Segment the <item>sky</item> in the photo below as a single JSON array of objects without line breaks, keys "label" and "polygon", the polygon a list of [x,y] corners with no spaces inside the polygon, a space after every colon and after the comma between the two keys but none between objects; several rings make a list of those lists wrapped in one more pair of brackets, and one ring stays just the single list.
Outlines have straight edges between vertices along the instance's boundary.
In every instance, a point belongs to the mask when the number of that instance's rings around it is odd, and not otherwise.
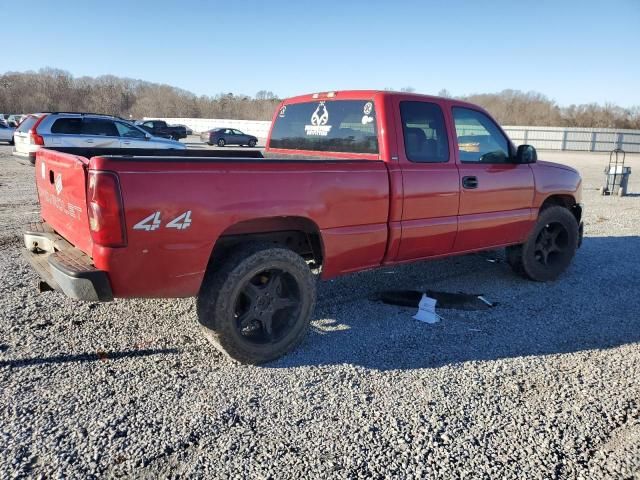
[{"label": "sky", "polygon": [[0,73],[53,67],[67,70],[75,76],[110,74],[173,85],[203,96],[229,92],[252,95],[266,89],[281,97],[327,90],[400,88],[411,87],[420,93],[435,94],[444,88],[456,96],[513,89],[540,92],[562,105],[607,101],[626,107],[640,104],[640,0],[576,1],[517,0],[369,1],[268,1],[84,0],[30,0],[26,2],[2,1],[0,16],[5,43],[0,60]]}]

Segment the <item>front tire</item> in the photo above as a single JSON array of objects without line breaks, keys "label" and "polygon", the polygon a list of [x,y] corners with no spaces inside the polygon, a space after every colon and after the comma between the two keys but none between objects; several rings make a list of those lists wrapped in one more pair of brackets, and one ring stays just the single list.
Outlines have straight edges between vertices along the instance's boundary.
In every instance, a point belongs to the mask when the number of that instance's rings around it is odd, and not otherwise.
[{"label": "front tire", "polygon": [[315,282],[310,269],[302,257],[290,250],[268,244],[246,244],[231,252],[220,266],[207,274],[197,300],[198,320],[207,339],[217,348],[229,357],[241,363],[260,364],[276,359],[294,348],[302,341],[308,330],[316,299]]},{"label": "front tire", "polygon": [[541,211],[537,222],[525,243],[507,248],[507,261],[515,272],[523,275],[531,280],[543,282],[557,279],[568,267],[577,250],[579,238],[579,227],[576,218],[567,208],[560,206],[552,206]]},{"label": "front tire", "polygon": [[257,143],[256,140],[251,139],[250,141],[249,139],[248,146],[252,148],[254,148],[255,147]]}]

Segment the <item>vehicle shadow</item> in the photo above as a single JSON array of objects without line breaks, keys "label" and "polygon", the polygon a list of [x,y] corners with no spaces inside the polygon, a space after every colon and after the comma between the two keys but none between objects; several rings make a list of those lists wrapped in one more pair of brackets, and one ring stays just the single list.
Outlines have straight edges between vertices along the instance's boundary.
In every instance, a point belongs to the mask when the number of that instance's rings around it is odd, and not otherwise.
[{"label": "vehicle shadow", "polygon": [[[604,349],[640,342],[640,237],[586,237],[569,270],[558,281],[547,283],[532,282],[513,275],[502,254],[486,253],[393,268],[394,272],[378,270],[319,284],[319,301],[311,334],[297,350],[266,366],[272,368],[349,364],[377,370],[432,368],[463,362],[493,360],[517,357],[562,354],[594,349]],[[433,326],[411,319],[417,309],[387,305],[371,300],[379,290],[389,288],[402,289],[431,288],[456,292],[463,286],[486,296],[500,304],[489,310],[470,312],[438,310],[445,320]]]},{"label": "vehicle shadow", "polygon": [[6,360],[0,361],[0,367],[7,367],[18,368],[48,364],[61,364],[77,362],[89,362],[115,360],[127,358],[145,357],[155,355],[179,354],[180,350],[173,348],[167,349],[152,349],[119,351],[99,351],[95,353],[88,353],[63,355],[59,355],[47,357],[41,357]]}]

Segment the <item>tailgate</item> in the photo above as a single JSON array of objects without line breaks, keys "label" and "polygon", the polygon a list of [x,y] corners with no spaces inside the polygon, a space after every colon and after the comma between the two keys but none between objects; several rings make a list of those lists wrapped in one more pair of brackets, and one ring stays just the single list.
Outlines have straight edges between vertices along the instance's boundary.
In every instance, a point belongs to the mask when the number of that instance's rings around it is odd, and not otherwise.
[{"label": "tailgate", "polygon": [[92,257],[92,243],[87,212],[86,185],[86,167],[89,161],[83,157],[42,148],[37,153],[35,166],[36,182],[41,209],[41,217],[60,235],[77,248]]}]

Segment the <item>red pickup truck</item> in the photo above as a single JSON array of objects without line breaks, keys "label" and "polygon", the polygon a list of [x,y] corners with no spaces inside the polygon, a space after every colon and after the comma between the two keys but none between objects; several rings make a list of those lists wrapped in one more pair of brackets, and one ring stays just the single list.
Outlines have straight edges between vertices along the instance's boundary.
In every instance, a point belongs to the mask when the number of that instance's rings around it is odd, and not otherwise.
[{"label": "red pickup truck", "polygon": [[35,167],[42,222],[28,227],[24,235],[27,256],[42,278],[41,286],[54,288],[80,300],[108,301],[116,297],[197,297],[199,322],[208,338],[229,356],[244,363],[260,363],[279,357],[300,342],[307,330],[315,303],[314,269],[325,279],[364,269],[506,247],[508,263],[520,274],[537,281],[554,280],[566,269],[582,240],[581,178],[573,168],[537,160],[536,149],[525,144],[516,148],[498,124],[481,107],[451,99],[382,91],[340,91],[301,96],[285,100],[276,110],[264,155],[240,151],[171,151],[50,148],[39,150]]}]

